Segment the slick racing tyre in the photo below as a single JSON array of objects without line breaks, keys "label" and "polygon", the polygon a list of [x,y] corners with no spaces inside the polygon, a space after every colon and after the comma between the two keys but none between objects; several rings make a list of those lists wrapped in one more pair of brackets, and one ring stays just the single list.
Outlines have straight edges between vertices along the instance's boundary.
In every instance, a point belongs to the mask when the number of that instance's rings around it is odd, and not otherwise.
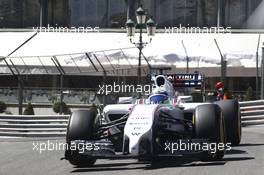
[{"label": "slick racing tyre", "polygon": [[[71,116],[69,121],[67,130],[66,139],[68,146],[70,146],[71,142],[71,141],[78,140],[92,140],[93,138],[93,134],[96,127],[98,121],[97,118],[97,113],[96,109],[92,109],[88,110],[78,110],[73,112]],[[96,159],[79,154],[77,150],[72,151],[74,150],[67,149],[65,153],[65,157],[72,165],[84,167],[92,166],[95,163]]]},{"label": "slick racing tyre", "polygon": [[224,154],[225,151],[224,146],[220,149],[219,144],[225,144],[226,137],[225,135],[225,131],[224,120],[220,107],[214,104],[205,104],[197,107],[194,112],[194,132],[195,138],[206,139],[208,139],[209,143],[207,144],[212,145],[214,145],[214,151],[208,150],[201,150],[203,151],[201,154],[201,159],[205,161],[210,160],[220,160],[223,158]]},{"label": "slick racing tyre", "polygon": [[216,102],[217,106],[218,104],[222,110],[224,116],[226,131],[227,138],[227,142],[228,142],[235,146],[235,145],[239,145],[239,144],[241,140],[241,117],[240,108],[239,104],[237,100],[222,100],[224,101],[220,101]]}]

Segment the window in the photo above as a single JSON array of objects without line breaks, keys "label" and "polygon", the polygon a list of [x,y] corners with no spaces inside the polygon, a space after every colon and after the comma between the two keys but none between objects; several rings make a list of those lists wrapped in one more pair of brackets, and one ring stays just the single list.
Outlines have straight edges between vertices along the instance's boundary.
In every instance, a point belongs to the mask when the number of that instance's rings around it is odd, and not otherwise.
[{"label": "window", "polygon": [[187,26],[215,26],[216,24],[216,0],[206,0],[208,1],[200,0],[177,0],[179,1],[173,0],[156,0],[155,11],[155,13],[156,19],[160,27],[169,26],[180,26],[178,25]]},{"label": "window", "polygon": [[0,28],[26,28],[36,26],[40,25],[39,24],[39,15],[40,7],[39,0],[1,0],[0,3]]}]

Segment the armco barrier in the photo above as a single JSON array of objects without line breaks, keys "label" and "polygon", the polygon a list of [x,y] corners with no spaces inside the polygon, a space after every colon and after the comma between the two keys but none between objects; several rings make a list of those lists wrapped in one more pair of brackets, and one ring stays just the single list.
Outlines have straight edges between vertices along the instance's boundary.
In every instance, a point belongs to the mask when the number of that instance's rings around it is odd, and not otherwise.
[{"label": "armco barrier", "polygon": [[48,115],[50,116],[42,115],[0,115],[0,136],[15,137],[56,137],[65,136],[69,115]]},{"label": "armco barrier", "polygon": [[250,101],[240,102],[241,115],[242,119],[242,125],[244,126],[253,125],[257,125],[264,124],[264,100],[258,100],[256,101]]},{"label": "armco barrier", "polygon": [[[0,115],[0,136],[15,137],[56,137],[65,136],[69,115]],[[257,101],[252,101],[240,102],[240,106],[242,119],[242,126],[264,124],[264,100],[259,100]]]}]

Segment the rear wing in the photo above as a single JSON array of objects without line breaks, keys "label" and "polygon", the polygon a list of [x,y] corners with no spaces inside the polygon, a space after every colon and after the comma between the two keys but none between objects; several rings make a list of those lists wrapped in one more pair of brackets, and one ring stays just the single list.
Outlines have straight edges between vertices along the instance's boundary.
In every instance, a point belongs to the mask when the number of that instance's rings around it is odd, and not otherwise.
[{"label": "rear wing", "polygon": [[174,87],[174,88],[181,87],[188,87],[201,88],[202,90],[203,84],[203,76],[201,74],[197,73],[186,73],[184,74],[172,74],[166,75],[167,79],[171,82]]}]

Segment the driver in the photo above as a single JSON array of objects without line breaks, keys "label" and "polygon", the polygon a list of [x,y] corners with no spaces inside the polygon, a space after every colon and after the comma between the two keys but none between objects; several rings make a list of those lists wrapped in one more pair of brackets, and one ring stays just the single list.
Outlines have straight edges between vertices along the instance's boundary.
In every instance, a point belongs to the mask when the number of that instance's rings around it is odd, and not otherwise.
[{"label": "driver", "polygon": [[162,87],[158,87],[154,89],[152,93],[152,95],[150,95],[148,99],[151,104],[168,104],[170,103],[168,94]]}]

